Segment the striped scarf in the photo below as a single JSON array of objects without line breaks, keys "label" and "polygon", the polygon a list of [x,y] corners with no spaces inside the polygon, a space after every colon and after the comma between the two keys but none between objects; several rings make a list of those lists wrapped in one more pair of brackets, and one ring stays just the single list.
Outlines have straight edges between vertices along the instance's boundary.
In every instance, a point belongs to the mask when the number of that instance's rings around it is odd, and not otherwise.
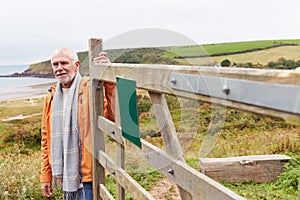
[{"label": "striped scarf", "polygon": [[62,178],[62,189],[64,193],[64,199],[78,199],[79,192],[82,192],[81,183],[81,165],[80,167],[81,159],[80,134],[77,118],[78,106],[78,95],[79,85],[82,78],[78,72],[69,90],[67,101],[63,118],[63,94],[61,84],[57,83],[56,91],[53,102],[52,119],[51,151],[52,157],[52,174],[54,178],[54,184],[58,178]]}]

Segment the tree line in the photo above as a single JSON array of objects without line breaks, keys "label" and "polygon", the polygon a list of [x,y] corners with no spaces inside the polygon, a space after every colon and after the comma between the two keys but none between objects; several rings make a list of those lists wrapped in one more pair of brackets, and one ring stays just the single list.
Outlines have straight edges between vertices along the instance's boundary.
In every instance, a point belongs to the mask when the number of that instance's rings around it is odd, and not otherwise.
[{"label": "tree line", "polygon": [[231,61],[227,59],[225,59],[219,64],[223,67],[230,67],[249,68],[261,68],[278,69],[293,70],[299,67],[300,67],[300,60],[295,61],[295,60],[288,59],[282,58],[280,58],[276,61],[271,61],[264,65],[260,63],[244,62],[246,63],[231,63]]}]

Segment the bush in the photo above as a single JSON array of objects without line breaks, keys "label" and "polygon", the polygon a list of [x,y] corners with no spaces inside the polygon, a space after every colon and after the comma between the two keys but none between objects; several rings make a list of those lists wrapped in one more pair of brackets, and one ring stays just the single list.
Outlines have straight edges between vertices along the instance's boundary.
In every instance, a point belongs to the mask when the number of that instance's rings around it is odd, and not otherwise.
[{"label": "bush", "polygon": [[286,164],[284,168],[285,168],[284,172],[279,176],[275,183],[276,188],[280,189],[281,188],[285,188],[286,191],[290,194],[298,193],[297,192],[298,188],[298,184],[300,172],[300,167],[299,169],[300,163],[300,155],[299,157],[293,158]]},{"label": "bush", "polygon": [[180,102],[179,102],[177,97],[169,95],[165,95],[165,99],[166,97],[167,104],[169,108],[169,110],[173,110],[181,108],[180,107]]},{"label": "bush", "polygon": [[152,105],[150,98],[148,96],[144,96],[138,95],[137,98],[138,114],[139,115],[144,112],[149,112],[150,109]]},{"label": "bush", "polygon": [[40,148],[41,134],[41,122],[39,118],[29,118],[31,119],[15,120],[10,121],[10,125],[5,129],[0,137],[0,138],[4,143],[8,144],[13,143],[13,144],[17,143],[21,144],[20,143],[24,144],[27,148],[33,148],[38,149]]},{"label": "bush", "polygon": [[222,67],[228,67],[232,64],[231,63],[228,59],[226,59],[224,60],[220,63]]},{"label": "bush", "polygon": [[279,58],[277,61],[277,62],[272,61],[267,64],[267,67],[277,69],[297,69],[295,68],[300,67],[300,63],[299,59],[298,61],[291,60],[287,60],[284,58]]},{"label": "bush", "polygon": [[173,59],[167,58],[162,56],[165,51],[166,50],[154,48],[141,48],[139,49],[133,49],[132,51],[126,52],[124,53],[114,60],[113,61],[113,62],[118,63],[127,63],[146,64],[167,64],[174,65],[179,64],[178,62]]}]

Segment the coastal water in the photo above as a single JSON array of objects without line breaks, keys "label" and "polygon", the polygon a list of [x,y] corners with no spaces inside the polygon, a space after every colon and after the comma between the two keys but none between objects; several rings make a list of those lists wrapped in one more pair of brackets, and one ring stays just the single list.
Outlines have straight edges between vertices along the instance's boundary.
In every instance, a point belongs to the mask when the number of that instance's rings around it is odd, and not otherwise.
[{"label": "coastal water", "polygon": [[0,75],[9,75],[17,72],[19,73],[24,72],[27,68],[28,70],[29,65],[25,64],[27,65],[0,65]]},{"label": "coastal water", "polygon": [[50,83],[51,82],[55,82],[55,79],[45,78],[26,77],[4,77],[0,77],[0,91],[4,89],[9,89],[16,88],[33,86]]},{"label": "coastal water", "polygon": [[[23,77],[0,77],[0,100],[8,100],[12,99],[23,98],[40,95],[48,93],[47,92],[47,90],[53,82],[57,82],[56,81],[55,79],[45,78]],[[12,74],[17,72],[20,73],[27,69],[29,65],[0,65],[0,75],[7,75]]]}]

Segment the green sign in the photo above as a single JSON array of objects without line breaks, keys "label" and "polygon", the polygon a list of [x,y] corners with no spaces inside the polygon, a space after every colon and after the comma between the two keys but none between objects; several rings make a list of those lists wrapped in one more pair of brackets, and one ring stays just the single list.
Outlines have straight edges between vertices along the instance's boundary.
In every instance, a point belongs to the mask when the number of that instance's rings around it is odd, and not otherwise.
[{"label": "green sign", "polygon": [[116,79],[117,81],[117,88],[119,101],[120,115],[121,124],[122,132],[123,137],[124,137],[134,144],[141,148],[140,136],[138,118],[138,114],[136,98],[136,82],[132,80],[125,79],[117,77]]}]

